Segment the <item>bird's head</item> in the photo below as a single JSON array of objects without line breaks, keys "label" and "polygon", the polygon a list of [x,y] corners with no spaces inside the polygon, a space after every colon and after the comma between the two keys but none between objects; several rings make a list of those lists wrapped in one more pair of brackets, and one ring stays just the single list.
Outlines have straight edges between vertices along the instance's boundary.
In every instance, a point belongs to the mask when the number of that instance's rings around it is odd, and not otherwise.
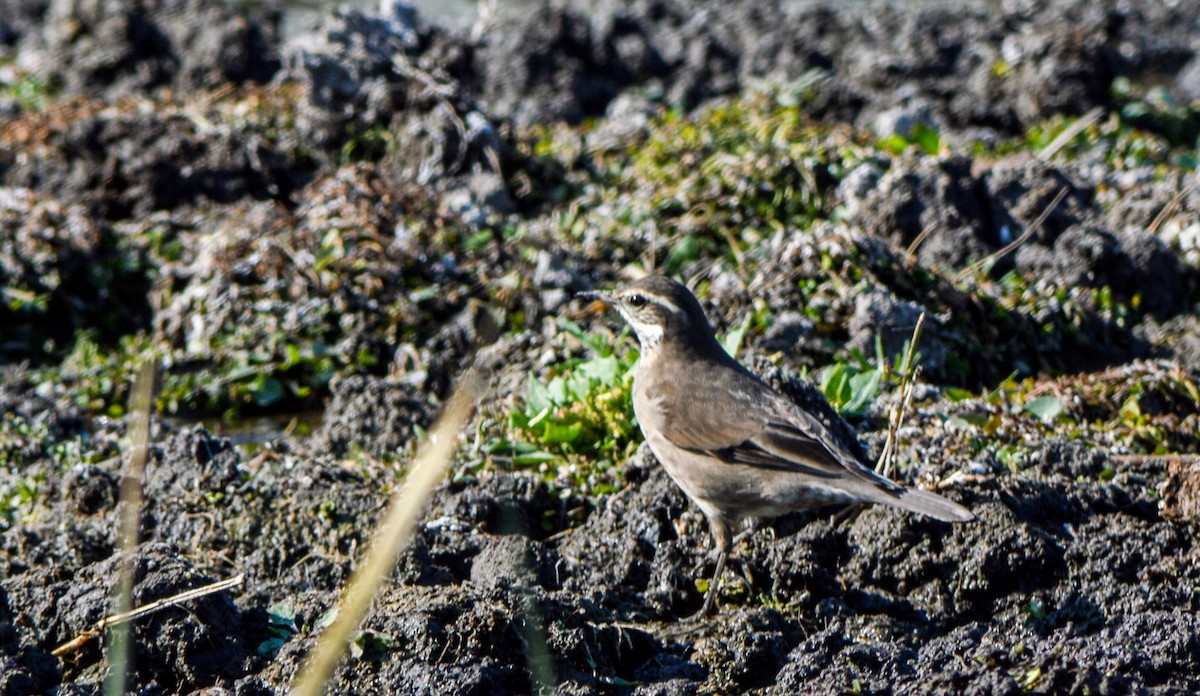
[{"label": "bird's head", "polygon": [[698,300],[683,284],[661,275],[652,275],[606,292],[602,291],[582,292],[578,296],[603,301],[615,307],[634,330],[644,351],[651,350],[664,341],[681,341],[683,346],[701,347],[715,341],[712,329]]}]

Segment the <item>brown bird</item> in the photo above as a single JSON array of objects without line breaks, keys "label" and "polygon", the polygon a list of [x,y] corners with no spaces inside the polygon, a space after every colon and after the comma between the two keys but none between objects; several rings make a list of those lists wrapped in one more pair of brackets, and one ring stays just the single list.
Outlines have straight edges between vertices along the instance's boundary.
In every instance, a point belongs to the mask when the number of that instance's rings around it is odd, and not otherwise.
[{"label": "brown bird", "polygon": [[706,515],[718,554],[715,572],[698,617],[708,613],[714,602],[716,585],[733,544],[732,534],[743,522],[831,504],[880,503],[953,522],[974,520],[971,511],[934,493],[905,487],[873,472],[819,420],[757,377],[725,351],[717,340],[698,300],[683,284],[655,274],[609,292],[583,292],[579,296],[601,300],[614,306],[634,329],[643,350],[634,375],[633,407],[646,441],[671,478]]}]

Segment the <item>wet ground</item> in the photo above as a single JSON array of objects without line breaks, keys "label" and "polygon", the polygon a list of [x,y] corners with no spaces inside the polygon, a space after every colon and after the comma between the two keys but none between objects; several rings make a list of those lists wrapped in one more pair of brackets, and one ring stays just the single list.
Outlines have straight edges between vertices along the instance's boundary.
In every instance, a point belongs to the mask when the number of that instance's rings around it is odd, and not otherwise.
[{"label": "wet ground", "polygon": [[[447,479],[335,678],[334,693],[696,693],[1194,693],[1200,690],[1200,320],[1200,183],[1195,170],[1200,121],[1200,18],[1186,3],[1028,2],[862,6],[741,2],[555,4],[447,30],[406,9],[329,15],[315,34],[284,36],[271,6],[239,9],[206,0],[61,4],[0,0],[0,694],[99,694],[108,666],[103,639],[51,654],[109,614],[119,566],[132,561],[134,607],[241,574],[241,585],[136,620],[130,683],[135,693],[284,693],[326,624],[389,496],[458,376],[473,363],[491,376]],[[953,526],[885,509],[817,510],[773,520],[739,546],[720,583],[721,613],[691,624],[713,566],[706,523],[642,447],[628,411],[626,370],[636,347],[615,322],[570,298],[655,267],[691,281],[722,336],[744,325],[740,357],[797,401],[830,395],[869,451],[879,452],[900,391],[894,375],[866,394],[867,376],[901,354],[919,313],[926,312],[913,405],[900,435],[898,479],[940,492],[975,511],[978,522]],[[137,548],[119,552],[120,484],[130,447],[127,406],[136,365],[150,355],[162,364]],[[829,366],[861,378],[835,389]]]}]

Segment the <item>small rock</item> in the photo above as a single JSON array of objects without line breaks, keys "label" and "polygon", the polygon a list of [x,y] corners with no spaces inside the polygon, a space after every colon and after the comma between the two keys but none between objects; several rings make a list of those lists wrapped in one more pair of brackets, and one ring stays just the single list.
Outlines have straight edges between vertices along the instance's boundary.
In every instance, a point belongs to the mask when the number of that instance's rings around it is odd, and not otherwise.
[{"label": "small rock", "polygon": [[917,104],[912,106],[898,106],[882,111],[873,119],[872,128],[880,138],[886,138],[898,136],[907,140],[911,140],[920,126],[937,133],[942,132],[931,106],[927,104]]},{"label": "small rock", "polygon": [[788,351],[794,348],[799,341],[814,330],[814,322],[798,312],[789,311],[780,313],[767,330],[758,345],[758,349],[764,352],[773,352]]},{"label": "small rock", "polygon": [[1179,457],[1175,459],[1169,459],[1167,463],[1167,478],[1158,487],[1160,498],[1159,507],[1163,517],[1176,520],[1189,519],[1193,520],[1200,519],[1200,459]]},{"label": "small rock", "polygon": [[543,250],[537,253],[535,272],[532,279],[533,285],[540,288],[565,290],[583,287],[582,279],[578,271],[567,266],[563,260],[547,251]]}]

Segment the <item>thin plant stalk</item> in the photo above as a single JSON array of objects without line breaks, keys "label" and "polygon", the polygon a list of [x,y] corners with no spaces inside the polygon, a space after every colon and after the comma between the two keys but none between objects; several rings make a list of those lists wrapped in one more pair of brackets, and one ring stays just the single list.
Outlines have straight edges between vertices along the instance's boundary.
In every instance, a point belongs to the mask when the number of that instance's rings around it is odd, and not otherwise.
[{"label": "thin plant stalk", "polygon": [[910,402],[919,367],[914,365],[916,350],[925,319],[925,313],[922,312],[916,323],[913,334],[901,364],[900,404],[890,412],[888,431],[884,447],[875,470],[890,479],[893,468],[893,462],[898,434]]},{"label": "thin plant stalk", "polygon": [[1033,222],[1026,229],[1022,235],[999,250],[970,265],[959,273],[959,278],[965,278],[971,273],[976,273],[990,266],[1020,246],[1036,233],[1069,192],[1069,187],[1062,187],[1052,200]]},{"label": "thin plant stalk", "polygon": [[180,604],[240,585],[244,580],[244,574],[239,574],[234,577],[182,592],[172,596],[154,601],[125,613],[109,615],[97,622],[92,628],[86,629],[72,639],[56,647],[51,654],[57,657],[61,657],[81,648],[101,633],[107,628],[129,623],[137,619]]},{"label": "thin plant stalk", "polygon": [[[111,615],[125,615],[131,611],[134,577],[134,552],[139,542],[139,528],[143,497],[142,485],[150,440],[150,422],[157,362],[152,353],[140,366],[130,398],[129,415],[129,437],[130,449],[120,487],[121,510],[118,549],[121,554],[118,581],[112,603]],[[123,696],[127,691],[127,681],[131,658],[131,625],[125,621],[112,626],[109,635],[108,659],[109,670],[105,680],[105,693],[109,696]]]},{"label": "thin plant stalk", "polygon": [[444,477],[457,444],[457,439],[473,409],[481,378],[470,373],[448,403],[442,415],[431,431],[403,484],[393,496],[383,519],[378,526],[364,561],[351,577],[334,620],[313,649],[292,688],[294,696],[317,696],[323,693],[338,664],[399,557],[410,544],[423,509],[436,484]]}]

